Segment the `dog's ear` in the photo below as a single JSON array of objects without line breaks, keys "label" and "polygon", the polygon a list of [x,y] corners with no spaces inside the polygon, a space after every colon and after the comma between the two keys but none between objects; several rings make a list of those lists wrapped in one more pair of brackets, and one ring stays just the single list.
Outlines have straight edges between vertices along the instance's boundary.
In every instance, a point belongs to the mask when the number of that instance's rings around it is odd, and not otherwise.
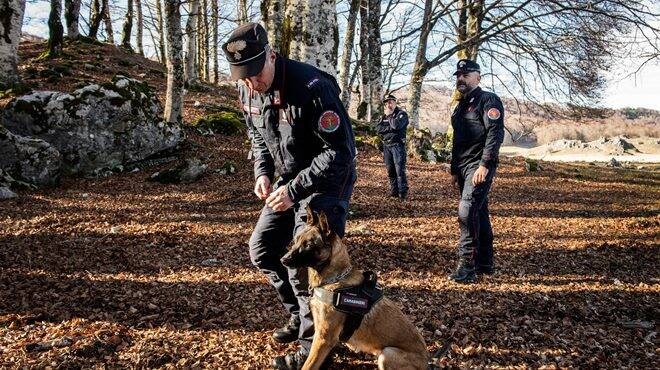
[{"label": "dog's ear", "polygon": [[315,213],[309,205],[306,206],[307,220],[307,225],[308,225],[312,226],[316,224],[317,221]]},{"label": "dog's ear", "polygon": [[322,211],[320,211],[319,216],[319,221],[318,219],[319,224],[319,228],[321,232],[324,237],[328,237],[331,235],[331,231],[328,222],[326,214]]}]

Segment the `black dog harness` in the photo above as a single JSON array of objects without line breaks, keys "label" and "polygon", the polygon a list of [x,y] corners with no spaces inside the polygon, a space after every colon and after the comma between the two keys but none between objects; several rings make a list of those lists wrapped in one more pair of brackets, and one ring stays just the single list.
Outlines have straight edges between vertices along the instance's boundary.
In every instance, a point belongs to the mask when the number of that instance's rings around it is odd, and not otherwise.
[{"label": "black dog harness", "polygon": [[376,274],[370,271],[363,271],[364,278],[361,284],[354,286],[341,288],[333,291],[318,287],[314,288],[314,296],[322,302],[332,306],[339,311],[347,314],[343,329],[340,335],[340,340],[344,342],[348,341],[361,324],[364,317],[371,309],[383,296],[383,290],[377,283],[377,278]]}]

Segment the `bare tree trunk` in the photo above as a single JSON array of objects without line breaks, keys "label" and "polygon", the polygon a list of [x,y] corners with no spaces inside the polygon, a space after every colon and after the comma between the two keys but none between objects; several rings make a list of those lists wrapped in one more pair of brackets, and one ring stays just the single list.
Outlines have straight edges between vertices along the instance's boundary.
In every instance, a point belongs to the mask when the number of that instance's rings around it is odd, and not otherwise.
[{"label": "bare tree trunk", "polygon": [[303,19],[303,40],[301,54],[301,61],[312,65],[334,76],[336,75],[337,54],[338,44],[338,34],[336,12],[336,4],[335,0],[307,0],[305,3]]},{"label": "bare tree trunk", "polygon": [[196,26],[197,58],[196,67],[197,65],[197,75],[199,80],[203,80],[204,78],[203,72],[204,58],[203,59],[204,53],[203,49],[204,45],[203,39],[204,37],[203,22],[201,0],[197,0],[198,2],[198,10],[196,19],[197,23]]},{"label": "bare tree trunk", "polygon": [[185,60],[185,73],[184,71],[185,82],[189,85],[197,83],[199,78],[198,76],[197,61],[197,28],[196,28],[199,9],[199,0],[192,0],[189,4],[189,15],[186,23],[185,30],[187,37]]},{"label": "bare tree trunk", "polygon": [[431,20],[433,4],[433,0],[425,0],[425,4],[422,27],[419,40],[417,52],[409,87],[408,106],[408,110],[409,120],[412,126],[417,129],[419,128],[419,106],[421,98],[422,87],[423,81],[428,70],[428,62],[426,59],[426,53],[429,36],[434,25]]},{"label": "bare tree trunk", "polygon": [[25,7],[25,0],[2,0],[0,3],[0,36],[0,67],[0,89],[6,89],[13,85],[21,82],[20,75],[17,70],[18,58],[17,52],[20,39]]},{"label": "bare tree trunk", "polygon": [[247,0],[238,0],[238,5],[237,3],[238,8],[237,10],[238,16],[238,20],[237,18],[239,25],[243,24],[248,22],[248,13]]},{"label": "bare tree trunk", "polygon": [[141,0],[135,0],[136,13],[137,17],[136,41],[137,48],[140,55],[144,56],[143,41],[143,30],[144,22],[143,24],[142,4]]},{"label": "bare tree trunk", "polygon": [[[481,32],[482,26],[484,7],[484,0],[472,0],[468,13],[467,28],[469,38],[478,37]],[[467,54],[466,57],[476,62],[479,47],[479,43],[472,43],[466,50],[465,48]]]},{"label": "bare tree trunk", "polygon": [[263,22],[268,34],[269,43],[276,52],[282,53],[283,47],[283,23],[286,4],[286,0],[264,0],[262,3],[261,13]]},{"label": "bare tree trunk", "polygon": [[[460,45],[465,43],[469,39],[479,34],[481,30],[481,23],[483,16],[484,5],[483,0],[459,0],[458,4],[459,10],[459,20],[457,32],[457,44]],[[456,53],[457,59],[468,59],[476,61],[479,44],[474,43],[461,50]],[[450,106],[452,112],[458,104],[462,96],[458,90],[454,89],[451,99]],[[450,122],[447,129],[448,144],[451,145],[453,134],[453,127]]]},{"label": "bare tree trunk", "polygon": [[382,77],[381,66],[382,68],[381,53],[380,22],[380,0],[369,0],[369,24],[368,29],[369,55],[370,53],[369,62],[370,92],[370,118],[371,124],[375,127],[380,120],[383,108],[382,97]]},{"label": "bare tree trunk", "polygon": [[303,22],[304,0],[289,0],[286,2],[285,15],[282,36],[281,48],[280,53],[289,58],[296,60],[301,60],[302,56],[303,38]]},{"label": "bare tree trunk", "polygon": [[360,0],[351,0],[349,10],[348,20],[339,71],[339,84],[342,91],[341,94],[341,101],[348,110],[350,103],[350,92],[349,78],[353,44],[354,44],[355,28]]},{"label": "bare tree trunk", "polygon": [[212,30],[213,70],[213,83],[217,84],[219,81],[219,77],[218,44],[218,26],[219,28],[218,19],[218,0],[211,0],[212,24]]},{"label": "bare tree trunk", "polygon": [[103,2],[103,8],[104,10],[103,14],[103,18],[107,40],[108,43],[114,44],[114,33],[113,29],[111,16],[109,2],[108,4],[108,0],[102,0]]},{"label": "bare tree trunk", "polygon": [[204,59],[203,70],[204,80],[208,82],[211,80],[209,72],[210,58],[210,49],[209,44],[210,38],[208,16],[208,0],[202,0],[203,11],[202,15],[203,19],[203,61]]},{"label": "bare tree trunk", "polygon": [[122,35],[121,46],[126,49],[132,51],[131,40],[132,29],[133,23],[133,0],[127,0],[127,10],[124,23],[122,29]]},{"label": "bare tree trunk", "polygon": [[67,28],[67,36],[72,39],[79,38],[79,19],[81,3],[81,0],[65,0],[65,17]]},{"label": "bare tree trunk", "polygon": [[157,19],[157,23],[159,38],[159,42],[158,46],[161,56],[162,63],[166,63],[167,57],[165,51],[165,38],[163,26],[163,17],[161,5],[161,0],[155,0],[156,4]]},{"label": "bare tree trunk", "polygon": [[92,5],[90,21],[90,27],[88,36],[93,39],[97,39],[97,33],[106,10],[107,0],[103,0],[101,4],[100,0],[92,0]]},{"label": "bare tree trunk", "polygon": [[360,64],[360,101],[357,110],[357,118],[361,120],[371,120],[369,105],[371,98],[371,94],[369,70],[369,59],[370,55],[369,51],[368,28],[369,21],[368,16],[368,0],[361,0],[359,12],[360,14],[360,37],[359,42],[361,63]]},{"label": "bare tree trunk", "polygon": [[167,28],[167,41],[168,51],[167,66],[168,70],[167,79],[167,88],[164,115],[165,122],[182,124],[183,97],[184,77],[182,58],[182,45],[181,18],[179,6],[179,0],[164,0],[164,6]]},{"label": "bare tree trunk", "polygon": [[61,0],[51,0],[51,9],[48,22],[49,30],[48,50],[47,52],[49,57],[55,57],[61,54],[63,43],[63,36],[64,32],[61,20],[62,4]]}]

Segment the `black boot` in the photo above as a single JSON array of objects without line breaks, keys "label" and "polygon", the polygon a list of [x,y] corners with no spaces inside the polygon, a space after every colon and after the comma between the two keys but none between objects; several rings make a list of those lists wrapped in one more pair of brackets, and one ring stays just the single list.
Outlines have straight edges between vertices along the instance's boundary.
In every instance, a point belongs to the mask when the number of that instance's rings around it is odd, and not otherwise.
[{"label": "black boot", "polygon": [[279,329],[275,330],[272,336],[275,341],[282,343],[287,343],[292,342],[298,339],[300,324],[300,320],[298,316],[291,316],[289,322],[283,327]]},{"label": "black boot", "polygon": [[476,278],[474,262],[461,258],[455,270],[448,278],[453,281],[459,283],[476,283]]},{"label": "black boot", "polygon": [[390,197],[397,198],[399,197],[398,191],[396,190],[391,190],[389,194]]},{"label": "black boot", "polygon": [[405,201],[406,200],[408,195],[407,192],[403,192],[399,194],[399,198],[401,201]]},{"label": "black boot", "polygon": [[475,269],[476,274],[485,275],[493,275],[495,270],[494,271],[494,267],[491,265],[477,265]]},{"label": "black boot", "polygon": [[[276,357],[272,363],[272,368],[280,370],[296,370],[301,369],[305,362],[308,356],[308,352],[301,347],[296,352]],[[321,365],[321,369],[328,369],[332,363],[333,352],[331,352]]]}]

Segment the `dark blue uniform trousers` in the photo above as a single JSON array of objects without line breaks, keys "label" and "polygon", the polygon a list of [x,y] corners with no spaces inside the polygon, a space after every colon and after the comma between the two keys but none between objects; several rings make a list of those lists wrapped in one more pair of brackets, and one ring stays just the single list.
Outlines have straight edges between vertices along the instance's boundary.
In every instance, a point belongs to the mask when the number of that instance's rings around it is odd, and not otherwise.
[{"label": "dark blue uniform trousers", "polygon": [[317,194],[303,200],[287,210],[282,212],[276,212],[267,206],[263,208],[249,242],[250,255],[252,263],[267,276],[270,283],[276,290],[278,295],[286,310],[293,316],[298,316],[300,320],[299,344],[309,351],[314,333],[313,320],[309,305],[309,293],[308,289],[307,268],[297,269],[290,269],[284,266],[280,260],[287,251],[289,245],[296,235],[302,231],[306,224],[306,207],[309,203],[314,211],[324,211],[327,216],[330,228],[340,237],[344,236],[349,201],[352,189],[346,198],[338,198]]},{"label": "dark blue uniform trousers", "polygon": [[384,161],[386,166],[390,184],[390,187],[392,195],[406,195],[408,191],[408,184],[405,169],[407,157],[405,144],[399,143],[383,143],[383,153]]},{"label": "dark blue uniform trousers", "polygon": [[473,260],[475,265],[492,267],[493,263],[493,233],[488,210],[488,194],[497,168],[491,168],[484,182],[476,186],[472,185],[472,178],[479,165],[472,165],[459,170],[458,182],[461,196],[458,210],[460,230],[459,249],[459,257],[464,258],[469,261]]}]

